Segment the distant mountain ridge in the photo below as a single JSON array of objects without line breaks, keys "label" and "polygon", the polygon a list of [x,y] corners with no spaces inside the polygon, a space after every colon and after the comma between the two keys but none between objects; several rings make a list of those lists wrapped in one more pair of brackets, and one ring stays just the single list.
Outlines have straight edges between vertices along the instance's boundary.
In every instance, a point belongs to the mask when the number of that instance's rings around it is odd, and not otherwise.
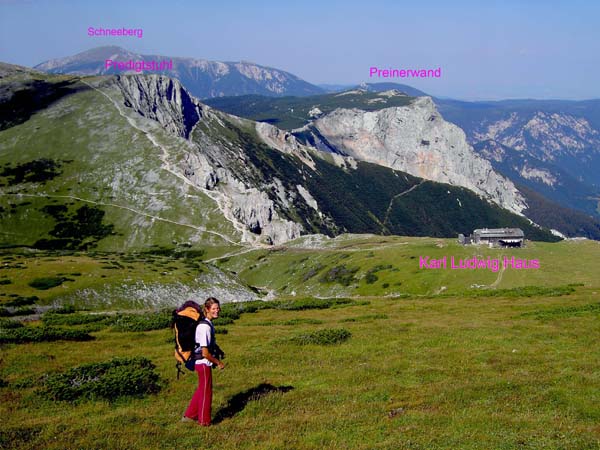
[{"label": "distant mountain ridge", "polygon": [[490,161],[493,165],[516,183],[524,184],[565,207],[578,209],[598,219],[600,215],[600,100],[573,101],[557,100],[510,100],[494,102],[466,102],[443,99],[435,99],[440,111],[445,118],[461,127],[465,132],[469,141],[481,155]]},{"label": "distant mountain ridge", "polygon": [[37,65],[33,68],[52,74],[97,75],[122,74],[126,72],[113,68],[105,69],[105,60],[110,59],[114,61],[145,60],[173,60],[173,70],[154,72],[178,79],[196,98],[208,98],[226,96],[257,94],[271,96],[293,95],[297,96],[314,95],[325,92],[322,88],[311,84],[290,73],[277,69],[263,66],[249,62],[221,62],[194,58],[141,54],[129,51],[117,46],[106,46],[95,48],[72,56],[50,60]]}]

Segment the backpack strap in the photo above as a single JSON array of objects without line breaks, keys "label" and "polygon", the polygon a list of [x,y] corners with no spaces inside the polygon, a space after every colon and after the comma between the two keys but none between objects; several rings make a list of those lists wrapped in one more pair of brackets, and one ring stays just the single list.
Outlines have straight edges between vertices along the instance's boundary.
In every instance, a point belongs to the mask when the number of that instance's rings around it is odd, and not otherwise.
[{"label": "backpack strap", "polygon": [[[208,347],[209,351],[210,354],[214,356],[216,344],[215,331],[214,324],[213,326],[212,322],[204,318],[203,318],[199,320],[198,324],[203,323],[209,325],[211,332],[211,339],[210,343]],[[198,343],[195,344],[199,347]]]}]

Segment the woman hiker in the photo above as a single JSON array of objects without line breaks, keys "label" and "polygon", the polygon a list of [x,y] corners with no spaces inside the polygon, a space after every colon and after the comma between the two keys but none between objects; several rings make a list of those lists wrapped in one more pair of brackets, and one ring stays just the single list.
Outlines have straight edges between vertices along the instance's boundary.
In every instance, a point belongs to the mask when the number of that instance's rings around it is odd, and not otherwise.
[{"label": "woman hiker", "polygon": [[218,318],[220,313],[220,301],[210,296],[205,302],[202,309],[204,314],[205,319],[200,322],[196,329],[195,339],[198,346],[197,353],[201,353],[195,363],[195,370],[198,375],[198,386],[181,421],[196,421],[203,426],[209,426],[211,422],[212,382],[212,377],[211,368],[217,367],[222,370],[225,366],[215,355],[221,356],[222,353],[216,344],[214,327],[212,321]]}]

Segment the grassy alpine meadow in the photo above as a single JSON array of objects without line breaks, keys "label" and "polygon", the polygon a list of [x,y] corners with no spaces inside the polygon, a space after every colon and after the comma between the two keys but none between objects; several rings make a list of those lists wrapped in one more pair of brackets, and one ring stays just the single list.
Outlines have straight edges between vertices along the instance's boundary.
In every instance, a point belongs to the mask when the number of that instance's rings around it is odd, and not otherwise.
[{"label": "grassy alpine meadow", "polygon": [[[600,441],[600,353],[599,294],[594,288],[578,287],[571,294],[551,297],[450,297],[407,299],[376,298],[325,307],[305,310],[266,309],[243,314],[217,339],[227,354],[225,371],[214,371],[213,416],[217,422],[210,430],[179,421],[197,382],[191,371],[177,381],[172,355],[171,332],[167,329],[144,332],[117,332],[107,329],[93,333],[94,341],[3,345],[0,413],[3,417],[0,443],[7,448],[465,448],[598,448]],[[51,400],[39,391],[45,375],[85,364],[141,355],[155,363],[162,385],[160,392],[140,398],[124,397],[113,401],[101,399],[69,402]],[[334,331],[323,339],[323,330]]]},{"label": "grassy alpine meadow", "polygon": [[[61,253],[7,250],[1,255],[0,303],[4,317],[0,318],[0,448],[97,449],[185,448],[246,449],[380,448],[385,449],[600,449],[600,287],[597,276],[598,242],[572,241],[553,244],[529,243],[527,248],[510,251],[458,246],[450,239],[347,236],[318,243],[300,242],[269,250],[222,249],[220,259],[197,249],[163,249],[127,254],[83,252]],[[168,308],[118,299],[88,308],[81,293],[93,289],[110,294],[103,286],[122,285],[138,280],[148,283],[194,283],[196,278],[218,270],[218,278],[226,275],[259,291],[270,289],[274,300],[224,304],[222,316],[216,320],[217,339],[226,354],[224,371],[214,370],[213,427],[179,422],[197,384],[196,374],[187,372],[177,380],[173,350],[173,335],[167,324]],[[541,261],[540,269],[499,271],[419,269],[419,256],[497,258],[500,254]]]}]

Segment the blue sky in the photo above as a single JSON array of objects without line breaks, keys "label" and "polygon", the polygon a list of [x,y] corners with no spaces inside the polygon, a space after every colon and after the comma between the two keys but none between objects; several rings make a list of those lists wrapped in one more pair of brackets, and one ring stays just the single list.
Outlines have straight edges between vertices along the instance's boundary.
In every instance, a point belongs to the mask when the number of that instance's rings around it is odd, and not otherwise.
[{"label": "blue sky", "polygon": [[[583,99],[600,98],[600,28],[596,23],[600,15],[600,2],[586,1],[428,1],[410,2],[381,0],[357,1],[234,1],[172,0],[168,1],[0,0],[0,61],[30,66],[52,58],[68,56],[97,46],[113,44],[138,52],[231,61],[246,60],[288,71],[312,83],[350,84],[365,81],[396,81],[414,86],[434,95],[467,99],[539,98]],[[370,66],[401,69],[442,68],[442,78],[427,80],[405,79],[369,79]],[[144,37],[88,37],[88,26],[144,28]]]}]

